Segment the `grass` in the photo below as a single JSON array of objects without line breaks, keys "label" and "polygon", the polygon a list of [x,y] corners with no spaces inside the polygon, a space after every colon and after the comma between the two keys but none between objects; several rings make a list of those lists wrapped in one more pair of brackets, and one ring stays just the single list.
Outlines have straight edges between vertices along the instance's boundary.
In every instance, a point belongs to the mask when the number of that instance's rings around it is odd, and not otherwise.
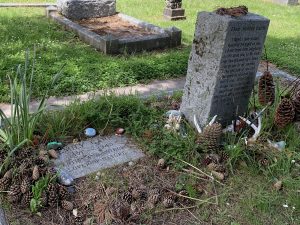
[{"label": "grass", "polygon": [[[218,0],[214,1],[208,0],[191,0],[182,2],[186,12],[187,20],[174,22],[162,20],[162,12],[164,5],[164,1],[158,0],[152,0],[146,7],[137,0],[117,1],[118,10],[135,17],[164,27],[175,26],[183,30],[183,41],[186,45],[178,49],[133,55],[117,56],[113,57],[104,55],[96,51],[76,38],[72,33],[64,31],[57,25],[44,18],[44,9],[31,9],[20,8],[0,9],[0,53],[1,57],[0,62],[0,101],[8,101],[8,87],[6,75],[16,65],[23,61],[24,51],[28,48],[32,49],[33,45],[37,45],[37,77],[33,92],[35,97],[41,96],[44,89],[48,86],[53,74],[65,64],[64,74],[59,85],[52,91],[51,95],[65,95],[76,94],[103,88],[130,85],[138,83],[144,83],[154,79],[166,79],[185,75],[190,48],[194,33],[195,20],[198,11],[211,11],[220,6],[228,6],[246,4],[251,12],[258,13],[270,18],[271,22],[266,43],[269,59],[278,66],[300,76],[300,65],[297,61],[300,57],[300,22],[300,6],[283,6],[257,0],[248,1],[244,0]],[[20,0],[15,2],[37,2]]]},{"label": "grass", "polygon": [[[295,225],[300,223],[299,172],[299,167],[290,162],[294,159],[300,160],[298,133],[293,124],[282,130],[277,130],[273,125],[274,107],[270,108],[269,113],[265,115],[262,136],[254,147],[246,148],[242,139],[225,137],[224,144],[230,157],[228,164],[232,169],[224,187],[218,187],[219,201],[219,206],[202,205],[194,214],[205,224],[240,224],[258,225],[262,224],[287,225]],[[184,166],[175,158],[185,160],[201,167],[203,152],[195,143],[196,132],[187,125],[188,136],[184,138],[177,134],[166,132],[163,128],[165,121],[163,114],[173,100],[160,99],[165,105],[161,108],[152,108],[153,102],[159,101],[155,98],[145,102],[134,96],[117,97],[111,96],[87,102],[82,104],[78,102],[73,104],[64,111],[50,112],[42,118],[39,129],[43,133],[49,131],[49,139],[63,139],[69,135],[80,137],[85,127],[91,126],[102,132],[105,127],[105,134],[113,132],[115,128],[122,127],[126,128],[126,133],[134,138],[136,143],[144,150],[159,157],[167,159],[171,167],[179,169]],[[267,148],[265,143],[266,137],[272,137],[272,140],[285,140],[287,144],[286,150],[282,152],[274,152]],[[270,159],[270,166],[262,167],[252,154],[262,152]],[[283,191],[275,191],[272,187],[276,179],[283,180]],[[234,151],[227,147],[233,145],[239,146]],[[173,97],[176,100],[180,99],[180,92]],[[146,135],[150,132],[152,136]],[[287,204],[288,208],[283,207]]]}]

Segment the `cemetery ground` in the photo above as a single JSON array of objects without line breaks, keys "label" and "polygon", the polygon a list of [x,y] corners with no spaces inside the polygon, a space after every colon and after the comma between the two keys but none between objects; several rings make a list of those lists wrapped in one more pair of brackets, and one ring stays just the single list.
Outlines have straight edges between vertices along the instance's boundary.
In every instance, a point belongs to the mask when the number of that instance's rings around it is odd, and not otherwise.
[{"label": "cemetery ground", "polygon": [[[1,193],[0,202],[5,211],[10,224],[52,224],[190,224],[300,224],[300,181],[299,122],[292,122],[283,128],[276,126],[276,112],[285,92],[295,92],[293,83],[279,79],[276,83],[276,97],[274,103],[267,106],[262,114],[262,129],[256,141],[246,143],[244,139],[253,135],[253,130],[240,121],[234,132],[223,132],[217,129],[211,135],[199,134],[184,118],[180,123],[165,114],[170,110],[178,110],[181,103],[182,92],[144,99],[134,95],[117,97],[109,94],[86,102],[75,102],[63,110],[46,111],[43,103],[37,113],[29,114],[28,103],[31,98],[54,93],[64,95],[105,87],[118,86],[184,75],[190,46],[186,45],[177,49],[122,56],[105,56],[82,43],[72,34],[45,19],[40,9],[10,9],[1,11],[0,18],[3,40],[2,64],[5,75],[14,65],[24,61],[24,49],[36,42],[36,64],[32,86],[18,80],[25,77],[20,69],[4,93],[10,92],[12,102],[23,107],[13,107],[12,120],[5,120],[0,129],[1,148],[0,153]],[[57,183],[64,174],[52,169],[54,160],[70,144],[92,139],[84,136],[84,130],[89,127],[95,128],[98,135],[111,135],[115,138],[127,137],[146,154],[144,158],[103,170],[75,180],[74,185],[68,188]],[[251,10],[271,18],[271,26],[267,44],[269,59],[274,63],[296,74],[300,74],[296,59],[299,55],[298,30],[294,22],[298,17],[299,7],[293,8],[266,4],[262,6],[260,1],[245,2]],[[132,0],[118,6],[128,14],[166,27],[172,23],[161,20],[163,3],[156,1],[154,5],[143,7],[140,3],[141,11],[135,9],[139,2]],[[200,8],[210,10],[218,7],[211,1],[191,1],[184,6],[187,11],[187,20],[175,22],[183,31],[183,41],[191,43],[196,13]],[[255,87],[248,111],[262,109]],[[52,76],[66,64],[56,86],[52,85]],[[206,141],[215,136],[222,136],[216,145]],[[236,1],[219,1],[221,6],[234,5]],[[275,18],[283,12],[287,21]],[[84,154],[88,151],[80,150],[76,154]],[[64,145],[53,144],[53,140],[60,142]],[[76,85],[86,87],[81,91]],[[8,100],[8,96],[3,95],[3,100]],[[290,112],[283,111],[289,118]],[[99,86],[85,86],[92,83]]]},{"label": "cemetery ground", "polygon": [[[68,211],[58,206],[37,209],[40,214],[33,213],[27,208],[7,202],[6,198],[2,198],[1,206],[5,208],[10,224],[50,224],[82,224],[74,221],[91,221],[85,224],[97,224],[105,219],[108,225],[112,222],[110,215],[107,211],[111,203],[116,199],[120,201],[129,201],[126,194],[132,188],[140,188],[149,194],[150,190],[157,188],[161,191],[162,196],[167,193],[173,194],[175,204],[169,207],[165,207],[162,199],[152,207],[148,205],[148,200],[144,200],[146,205],[142,208],[138,199],[145,195],[137,195],[133,209],[136,214],[131,211],[131,216],[123,221],[114,224],[249,224],[299,224],[300,216],[299,181],[299,165],[300,157],[297,124],[291,124],[283,129],[279,129],[274,126],[274,113],[280,99],[278,94],[274,106],[270,106],[263,116],[263,126],[261,134],[257,142],[252,146],[246,146],[243,138],[250,130],[246,128],[243,132],[224,135],[222,139],[223,150],[219,153],[222,166],[221,173],[211,173],[207,163],[207,149],[196,142],[198,134],[187,122],[183,123],[187,136],[165,129],[166,118],[165,113],[171,109],[177,109],[181,99],[182,93],[178,92],[171,96],[167,95],[143,100],[136,96],[125,96],[121,97],[107,96],[84,103],[75,102],[64,110],[58,111],[45,112],[37,123],[36,131],[43,139],[38,139],[43,145],[53,140],[60,141],[66,145],[74,141],[81,141],[86,139],[82,130],[87,127],[93,127],[102,135],[114,134],[117,127],[125,128],[125,135],[132,139],[137,146],[146,154],[145,158],[101,171],[76,180],[75,185],[76,193],[71,195],[70,199],[78,211],[78,217],[74,217],[72,211]],[[268,145],[267,139],[278,141],[282,140],[287,142],[285,149],[281,151]],[[157,163],[159,158],[163,158],[167,161],[165,166]],[[41,147],[36,147],[35,154],[39,154]],[[21,155],[26,148],[18,150]],[[215,177],[212,181],[211,176]]]},{"label": "cemetery ground", "polygon": [[[183,2],[183,6],[186,10],[187,20],[173,22],[165,21],[162,16],[165,1],[157,0],[151,0],[146,8],[137,0],[118,1],[117,10],[139,19],[164,27],[175,26],[183,31],[183,46],[176,49],[150,52],[152,53],[127,54],[120,56],[106,56],[96,51],[82,42],[70,32],[65,31],[58,25],[48,20],[44,15],[44,9],[30,8],[0,8],[0,33],[1,41],[0,52],[2,56],[0,60],[0,80],[1,84],[0,101],[8,101],[8,85],[6,74],[17,64],[22,62],[25,50],[35,44],[37,49],[36,80],[36,86],[33,92],[35,97],[41,96],[45,88],[49,85],[52,75],[65,65],[61,81],[50,94],[60,96],[77,94],[109,87],[125,86],[140,83],[146,83],[154,79],[165,79],[185,76],[188,58],[193,37],[196,16],[197,12],[202,10],[211,11],[220,6],[230,6],[238,4],[246,4],[252,12],[260,14],[270,18],[271,23],[266,43],[269,60],[276,65],[296,75],[300,73],[300,68],[298,64],[300,43],[299,36],[300,24],[294,22],[299,20],[300,6],[291,7],[283,6],[257,0],[251,1],[212,1],[206,0],[202,1],[194,0]],[[18,2],[35,2],[21,0]]]}]

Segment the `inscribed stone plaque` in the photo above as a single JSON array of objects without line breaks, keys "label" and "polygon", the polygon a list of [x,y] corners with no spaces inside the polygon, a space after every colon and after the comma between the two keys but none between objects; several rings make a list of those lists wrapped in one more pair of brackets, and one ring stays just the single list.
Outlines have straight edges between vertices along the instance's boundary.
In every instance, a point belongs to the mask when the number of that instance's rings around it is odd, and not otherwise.
[{"label": "inscribed stone plaque", "polygon": [[204,126],[211,117],[217,114],[220,121],[223,125],[229,124],[237,115],[242,115],[246,112],[250,95],[253,87],[258,66],[269,24],[269,20],[261,16],[250,13],[240,17],[222,16],[215,13],[201,12],[198,15],[192,49],[189,60],[187,75],[181,110],[187,119],[192,123],[195,114],[201,126]]},{"label": "inscribed stone plaque", "polygon": [[79,143],[71,144],[64,147],[60,152],[60,156],[55,162],[56,166],[57,166],[69,173],[73,178],[78,178],[84,176],[101,169],[107,168],[130,161],[138,159],[144,156],[142,152],[124,136],[117,136],[98,136]]}]

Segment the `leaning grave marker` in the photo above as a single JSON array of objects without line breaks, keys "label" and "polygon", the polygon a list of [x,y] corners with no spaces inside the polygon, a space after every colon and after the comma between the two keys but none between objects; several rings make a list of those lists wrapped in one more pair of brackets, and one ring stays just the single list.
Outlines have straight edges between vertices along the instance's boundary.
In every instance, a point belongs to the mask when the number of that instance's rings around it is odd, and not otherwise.
[{"label": "leaning grave marker", "polygon": [[269,24],[269,19],[255,14],[249,13],[243,16],[237,17],[232,17],[228,15],[219,15],[214,12],[199,12],[197,19],[195,33],[191,53],[189,59],[186,82],[182,101],[181,110],[189,122],[193,124],[194,114],[202,127],[212,117],[217,114],[220,121],[223,125],[229,124],[238,115],[243,115],[246,111],[254,83],[256,74]]},{"label": "leaning grave marker", "polygon": [[82,177],[99,170],[107,168],[144,157],[144,154],[131,142],[124,136],[97,136],[93,138],[78,143],[70,144],[64,147],[60,152],[59,158],[55,161],[55,165],[65,171],[74,178]]}]

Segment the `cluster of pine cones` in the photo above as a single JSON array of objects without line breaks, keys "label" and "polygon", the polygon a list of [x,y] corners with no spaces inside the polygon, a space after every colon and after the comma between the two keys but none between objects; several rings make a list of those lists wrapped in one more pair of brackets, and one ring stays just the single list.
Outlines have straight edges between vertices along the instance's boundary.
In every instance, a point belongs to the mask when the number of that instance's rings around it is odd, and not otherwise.
[{"label": "cluster of pine cones", "polygon": [[[11,165],[12,168],[8,170],[0,180],[0,191],[7,192],[7,199],[10,203],[15,204],[21,203],[21,207],[29,207],[31,199],[33,198],[32,187],[40,178],[46,176],[48,173],[51,178],[54,175],[48,167],[48,161],[46,161],[45,157],[37,156],[34,155],[34,149],[30,148],[26,148],[19,151],[15,156],[13,161]],[[41,206],[45,207],[49,206],[52,207],[57,206],[59,202],[62,207],[67,210],[73,210],[73,204],[69,200],[70,196],[68,192],[66,187],[61,185],[57,183],[50,183],[47,188],[47,189],[43,191],[40,198]]]},{"label": "cluster of pine cones", "polygon": [[225,165],[229,157],[229,156],[226,152],[222,151],[221,152],[217,154],[215,153],[211,153],[206,155],[203,160],[203,164],[206,166],[209,171],[211,171],[214,176],[219,180],[224,180],[228,175],[228,170],[227,170]]},{"label": "cluster of pine cones", "polygon": [[[120,223],[126,221],[138,221],[141,214],[144,210],[149,209],[153,209],[159,204],[166,208],[170,208],[175,206],[175,205],[179,199],[179,197],[171,192],[167,191],[164,191],[157,187],[155,187],[149,190],[145,188],[130,188],[111,201],[107,204],[106,211],[106,216],[110,215],[109,216],[112,221]],[[188,193],[185,191],[180,191],[178,194],[182,196],[188,196]],[[103,215],[98,217],[104,218]]]},{"label": "cluster of pine cones", "polygon": [[[298,91],[292,98],[288,96],[283,96],[276,110],[275,118],[274,121],[275,125],[279,128],[283,128],[290,123],[295,120],[300,122],[300,91]],[[260,77],[258,85],[258,98],[261,105],[273,104],[275,100],[275,87],[272,75],[269,71],[265,71],[263,75]]]}]

